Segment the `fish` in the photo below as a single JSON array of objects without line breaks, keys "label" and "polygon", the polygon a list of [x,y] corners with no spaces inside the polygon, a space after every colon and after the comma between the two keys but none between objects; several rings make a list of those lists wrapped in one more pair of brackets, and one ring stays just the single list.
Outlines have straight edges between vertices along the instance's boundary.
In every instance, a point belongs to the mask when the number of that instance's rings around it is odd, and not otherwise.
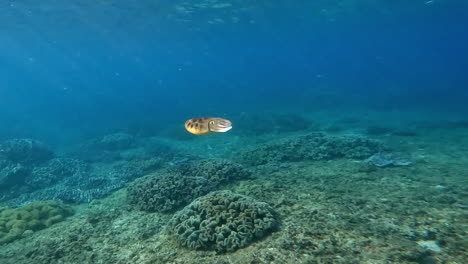
[{"label": "fish", "polygon": [[194,118],[190,119],[185,122],[185,127],[187,131],[193,134],[198,135],[209,135],[215,133],[221,133],[229,131],[232,127],[232,121],[223,118],[211,117],[202,117],[200,118]]}]

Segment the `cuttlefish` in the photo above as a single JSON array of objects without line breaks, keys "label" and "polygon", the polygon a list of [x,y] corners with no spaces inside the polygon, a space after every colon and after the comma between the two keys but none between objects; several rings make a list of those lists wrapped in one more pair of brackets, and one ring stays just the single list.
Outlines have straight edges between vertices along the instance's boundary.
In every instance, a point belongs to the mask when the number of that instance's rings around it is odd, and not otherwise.
[{"label": "cuttlefish", "polygon": [[229,131],[232,127],[232,122],[226,119],[213,117],[204,117],[200,118],[194,118],[190,119],[185,122],[185,127],[187,131],[193,134],[198,135],[207,135],[215,133],[220,133]]}]

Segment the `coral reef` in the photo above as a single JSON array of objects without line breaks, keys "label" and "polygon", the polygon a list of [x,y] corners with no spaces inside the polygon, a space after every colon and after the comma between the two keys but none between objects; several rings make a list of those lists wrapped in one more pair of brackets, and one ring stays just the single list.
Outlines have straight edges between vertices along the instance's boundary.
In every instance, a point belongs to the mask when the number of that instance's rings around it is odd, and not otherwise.
[{"label": "coral reef", "polygon": [[[22,176],[22,184],[8,185],[8,191],[0,199],[0,203],[11,206],[16,206],[34,201],[43,200],[56,200],[69,203],[87,203],[95,199],[104,197],[114,191],[121,188],[127,183],[153,170],[162,164],[159,159],[146,160],[131,162],[124,162],[118,163],[112,166],[94,166],[79,160],[67,158],[54,158],[45,164],[32,168],[31,172],[25,169],[26,174]],[[3,180],[7,179],[0,169],[0,189]]]},{"label": "coral reef", "polygon": [[4,142],[0,144],[0,158],[2,157],[13,162],[21,163],[26,164],[43,162],[51,159],[54,155],[50,148],[43,143],[39,141],[31,139],[12,139]]},{"label": "coral reef", "polygon": [[87,203],[95,199],[102,198],[116,190],[122,188],[126,183],[144,175],[144,170],[132,163],[125,163],[123,164],[119,164],[111,168],[98,173],[94,170],[84,171],[79,171],[70,177],[66,177],[58,184],[43,190],[38,193],[41,200],[46,199],[60,200],[61,201],[71,203]]},{"label": "coral reef", "polygon": [[161,168],[165,165],[165,163],[163,159],[158,157],[151,157],[147,159],[145,158],[138,159],[130,162],[123,163],[125,164],[117,169],[121,171],[127,171],[127,174],[137,174],[134,172],[138,171],[144,174],[154,171]]},{"label": "coral reef", "polygon": [[412,164],[412,162],[408,160],[396,157],[395,158],[392,154],[386,153],[378,153],[373,155],[364,161],[366,162],[377,167],[381,167],[402,166],[408,166]]},{"label": "coral reef", "polygon": [[115,178],[121,179],[127,182],[135,179],[144,175],[149,172],[162,166],[160,159],[152,159],[148,160],[144,160],[133,162],[126,162],[115,165],[109,173],[108,173],[110,177]]},{"label": "coral reef", "polygon": [[33,168],[48,161],[53,158],[54,154],[49,148],[41,142],[31,139],[11,139],[0,144],[0,189],[8,190],[15,186],[23,184],[30,175]]},{"label": "coral reef", "polygon": [[86,163],[82,161],[74,159],[64,158],[56,158],[52,159],[42,166],[38,167],[34,167],[31,172],[25,180],[25,183],[35,189],[43,188],[48,187],[57,182],[65,178],[70,177],[78,177],[83,174],[88,174],[90,170],[90,166]]},{"label": "coral reef", "polygon": [[127,181],[124,179],[108,177],[90,175],[86,175],[83,177],[71,177],[64,180],[63,184],[59,185],[55,188],[53,199],[71,203],[84,203],[89,202],[95,199],[101,198],[118,189],[122,188]]},{"label": "coral reef", "polygon": [[177,168],[182,174],[187,175],[192,175],[201,176],[208,179],[212,182],[217,185],[225,183],[235,180],[245,179],[249,177],[251,173],[247,170],[241,165],[226,159],[205,159],[192,162],[180,164]]},{"label": "coral reef", "polygon": [[134,204],[141,210],[167,212],[190,203],[192,200],[213,190],[220,185],[235,180],[248,178],[251,173],[240,165],[230,161],[222,159],[207,159],[190,162],[183,162],[170,168],[163,169],[159,173],[151,174],[139,179],[128,188],[128,198],[130,203]]},{"label": "coral reef", "polygon": [[[170,225],[173,214],[153,213],[130,209],[126,190],[118,191],[104,199],[79,207],[80,214],[52,227],[30,236],[31,231],[22,232],[25,238],[0,246],[0,264],[36,263],[177,263],[181,264],[198,263],[214,264],[227,263],[398,263],[406,264],[423,263],[465,263],[468,258],[466,238],[462,237],[466,229],[467,187],[463,183],[466,170],[466,140],[457,133],[450,136],[450,131],[444,132],[445,140],[439,141],[441,132],[430,136],[423,133],[407,142],[401,142],[401,138],[387,136],[381,139],[393,147],[395,155],[418,157],[418,162],[413,167],[396,167],[389,169],[381,169],[364,161],[359,162],[346,158],[291,162],[274,162],[248,169],[254,176],[247,181],[229,181],[229,190],[267,202],[282,216],[280,227],[260,241],[249,244],[244,248],[236,251],[237,233],[220,233],[220,247],[213,241],[205,240],[197,244],[199,238],[203,238],[198,215],[206,219],[206,215],[198,214],[179,219],[195,231],[184,236],[177,234],[176,225]],[[82,187],[103,186],[110,183],[100,178],[134,178],[132,171],[139,168],[148,173],[136,163],[120,161],[112,164],[91,163],[92,171],[81,176],[93,178]],[[184,166],[191,167],[198,163],[210,167],[207,163],[192,159],[176,158],[168,170],[174,170],[181,174]],[[195,245],[204,245],[197,250],[179,245],[189,240]],[[206,145],[201,144],[192,148],[195,154],[206,150]],[[64,190],[71,189],[65,185],[65,178],[56,184]],[[77,196],[97,189],[75,190]],[[201,165],[201,172],[193,175],[186,171],[186,175],[205,177]],[[374,170],[361,171],[362,165],[367,165]],[[236,250],[228,254],[216,254],[217,247],[219,252]],[[175,144],[191,145],[183,141]],[[424,161],[419,159],[419,155],[425,155]],[[230,216],[229,209],[223,217]]]},{"label": "coral reef", "polygon": [[77,146],[67,154],[72,157],[89,162],[109,163],[123,161],[131,161],[150,160],[156,157],[162,162],[172,160],[176,154],[173,148],[163,140],[156,138],[148,138],[144,140],[137,138],[125,133],[115,133],[102,137],[92,138]]},{"label": "coral reef", "polygon": [[92,138],[77,146],[68,154],[72,157],[89,162],[101,162],[108,163],[116,161],[123,159],[122,155],[122,151],[131,149],[131,148],[135,147],[137,143],[135,138],[131,135],[121,132],[105,135],[100,137]]},{"label": "coral reef", "polygon": [[42,201],[29,204],[19,208],[0,208],[0,245],[21,238],[26,231],[33,232],[50,226],[65,219],[68,216],[72,214],[71,208],[62,204],[52,201]]},{"label": "coral reef", "polygon": [[175,235],[178,242],[183,246],[195,249],[215,250],[219,253],[233,251],[247,246],[255,239],[261,238],[274,229],[278,224],[277,216],[273,209],[266,203],[256,201],[249,197],[233,193],[229,191],[216,191],[197,199],[173,216],[170,223],[172,231]]},{"label": "coral reef", "polygon": [[126,133],[120,132],[116,132],[118,133],[109,134],[104,136],[96,142],[95,141],[96,145],[103,149],[108,150],[119,150],[131,148],[134,144],[135,143],[135,139],[133,136]]},{"label": "coral reef", "polygon": [[80,203],[88,203],[95,199],[102,198],[123,187],[126,182],[125,180],[93,175],[84,174],[77,178],[67,178],[60,182],[49,187],[40,189],[30,192],[22,192],[19,196],[11,197],[7,197],[7,199],[2,199],[1,203],[11,206],[16,206],[34,201],[49,200],[54,200],[69,203],[79,204]]},{"label": "coral reef", "polygon": [[157,173],[151,174],[138,179],[128,187],[128,198],[129,202],[141,210],[148,211],[168,212],[189,203],[194,199],[215,189],[215,185],[206,178],[198,176],[193,176],[185,175],[174,170],[167,170]]},{"label": "coral reef", "polygon": [[30,172],[29,168],[26,167],[19,163],[15,163],[7,160],[0,160],[0,190],[8,189],[16,185],[23,183],[25,179],[29,174]]},{"label": "coral reef", "polygon": [[252,166],[261,165],[269,163],[311,160],[327,160],[341,158],[364,159],[384,149],[384,147],[380,142],[363,137],[357,136],[332,136],[321,133],[309,133],[311,134],[290,137],[277,141],[265,143],[238,153],[235,158],[241,163]]}]

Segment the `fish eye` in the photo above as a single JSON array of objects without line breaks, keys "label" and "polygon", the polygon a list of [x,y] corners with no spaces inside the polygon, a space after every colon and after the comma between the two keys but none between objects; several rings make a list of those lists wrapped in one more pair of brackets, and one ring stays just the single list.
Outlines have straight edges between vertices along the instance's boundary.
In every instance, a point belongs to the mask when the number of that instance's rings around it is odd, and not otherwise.
[{"label": "fish eye", "polygon": [[210,125],[214,125],[214,121],[210,121],[210,123],[209,121]]}]

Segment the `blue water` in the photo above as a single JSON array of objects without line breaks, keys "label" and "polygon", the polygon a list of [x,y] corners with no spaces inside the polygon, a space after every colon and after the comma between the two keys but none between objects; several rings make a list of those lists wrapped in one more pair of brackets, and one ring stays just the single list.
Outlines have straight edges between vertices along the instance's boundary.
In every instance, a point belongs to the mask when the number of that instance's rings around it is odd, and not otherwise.
[{"label": "blue water", "polygon": [[[48,140],[71,137],[134,124],[177,123],[193,116],[214,115],[285,108],[313,111],[326,108],[349,107],[364,107],[384,109],[421,107],[435,110],[465,112],[468,95],[468,33],[468,3],[462,0],[406,1],[253,1],[234,1],[229,8],[196,8],[186,14],[179,12],[182,1],[132,1],[114,0],[91,3],[87,1],[33,0],[16,1],[4,0],[0,6],[0,138],[32,136]],[[190,7],[199,1],[189,1]]]}]

